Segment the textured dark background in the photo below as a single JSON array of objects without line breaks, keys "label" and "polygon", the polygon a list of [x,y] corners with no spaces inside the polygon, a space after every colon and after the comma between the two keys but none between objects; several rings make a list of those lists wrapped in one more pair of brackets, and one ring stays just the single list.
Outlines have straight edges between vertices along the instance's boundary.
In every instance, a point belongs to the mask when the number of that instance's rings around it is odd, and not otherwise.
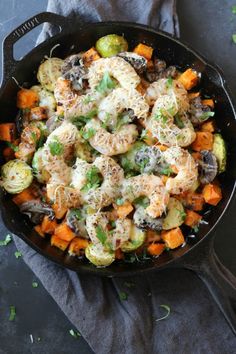
[{"label": "textured dark background", "polygon": [[[39,282],[39,288],[32,288],[32,282],[37,280],[21,259],[16,259],[14,255],[15,247],[13,243],[6,247],[0,247],[0,354],[72,354],[76,353],[85,354],[92,353],[85,341],[81,337],[76,339],[69,335],[69,330],[73,327]],[[228,83],[236,99],[236,67],[235,63],[236,53],[236,46],[231,39],[232,33],[236,33],[236,16],[231,13],[231,6],[236,4],[236,0],[178,0],[178,12],[180,21],[181,39],[188,43],[211,61],[219,65],[223,70]],[[14,0],[0,0],[0,43],[4,37],[8,33],[29,17],[46,9],[47,0],[24,0],[20,1]],[[216,242],[216,251],[223,263],[236,275],[236,259],[235,255],[236,245],[236,220],[234,216],[234,212],[236,205],[235,199],[217,231]],[[33,46],[40,29],[36,29],[19,41],[15,47],[15,54],[18,59],[28,52]],[[8,320],[10,305],[16,306],[17,316],[13,323]],[[0,239],[4,238],[7,233],[5,227],[0,228]],[[30,334],[34,337],[34,343],[31,343]],[[36,339],[40,337],[40,342]]]}]

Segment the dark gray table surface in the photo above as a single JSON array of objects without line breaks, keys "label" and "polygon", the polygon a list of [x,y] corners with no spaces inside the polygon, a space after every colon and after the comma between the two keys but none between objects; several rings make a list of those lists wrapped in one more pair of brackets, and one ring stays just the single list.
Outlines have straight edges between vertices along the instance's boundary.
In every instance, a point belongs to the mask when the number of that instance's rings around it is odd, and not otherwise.
[{"label": "dark gray table surface", "polygon": [[[76,353],[85,354],[92,353],[85,341],[81,338],[75,339],[69,334],[69,330],[73,327],[39,282],[39,288],[32,288],[32,281],[38,281],[21,259],[16,259],[14,255],[15,247],[13,243],[0,249],[0,354],[72,354]],[[188,43],[211,61],[219,65],[224,71],[228,83],[236,98],[236,68],[235,64],[236,52],[236,45],[232,43],[231,37],[232,33],[236,33],[236,16],[231,14],[231,6],[236,4],[236,0],[179,0],[178,5],[181,33],[181,39]],[[0,0],[0,41],[2,42],[3,37],[18,25],[34,14],[45,10],[47,1],[43,0],[24,0],[20,1],[10,0]],[[216,242],[215,244],[217,253],[224,264],[236,275],[236,259],[235,255],[236,245],[236,219],[234,215],[236,200],[234,200],[227,213],[217,230]],[[19,58],[28,52],[34,45],[39,29],[37,29],[29,34],[16,45],[15,52],[16,57]],[[8,320],[10,305],[16,306],[17,315],[14,323]],[[7,230],[2,226],[0,230],[0,240],[6,236]],[[30,334],[34,339],[34,343],[31,343]],[[40,342],[36,339],[40,337]]]}]

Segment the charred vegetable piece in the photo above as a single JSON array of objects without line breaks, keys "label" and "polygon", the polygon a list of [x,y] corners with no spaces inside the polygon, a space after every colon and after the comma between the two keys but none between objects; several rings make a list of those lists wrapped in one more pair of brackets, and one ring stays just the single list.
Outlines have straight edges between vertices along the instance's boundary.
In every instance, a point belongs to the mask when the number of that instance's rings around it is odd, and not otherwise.
[{"label": "charred vegetable piece", "polygon": [[72,88],[76,90],[82,90],[86,88],[86,83],[88,68],[84,65],[83,61],[82,56],[81,54],[75,54],[77,55],[72,55],[65,59],[65,60],[62,66],[62,74],[64,78],[71,81],[72,83]]},{"label": "charred vegetable piece", "polygon": [[205,150],[203,150],[199,153],[201,154],[201,158],[198,163],[199,163],[200,177],[199,179],[202,184],[206,184],[212,182],[216,176],[218,171],[218,166],[216,157],[211,151]]},{"label": "charred vegetable piece", "polygon": [[219,169],[219,173],[220,173],[224,172],[226,168],[226,164],[227,154],[226,145],[224,140],[221,135],[222,134],[214,134],[213,145],[212,151],[216,157],[218,164]]},{"label": "charred vegetable piece", "polygon": [[122,52],[117,55],[125,60],[131,65],[132,65],[135,70],[136,70],[138,74],[141,74],[146,70],[147,66],[147,59],[145,58],[144,57],[132,52]]},{"label": "charred vegetable piece", "polygon": [[163,221],[163,229],[165,230],[169,230],[177,227],[183,224],[183,223],[185,219],[185,213],[184,208],[181,202],[175,198],[170,198],[167,208],[167,214]]},{"label": "charred vegetable piece", "polygon": [[145,211],[145,208],[142,206],[138,206],[133,216],[133,219],[136,226],[141,229],[151,229],[157,231],[161,231],[163,222],[163,218],[153,218],[148,215]]},{"label": "charred vegetable piece", "polygon": [[109,266],[115,259],[115,252],[113,252],[105,251],[102,246],[95,245],[93,244],[89,244],[89,245],[85,250],[85,255],[88,260],[93,264],[98,267],[105,266]]},{"label": "charred vegetable piece", "polygon": [[21,109],[29,109],[38,105],[39,99],[39,98],[38,94],[34,91],[30,89],[21,89],[17,94],[17,107]]},{"label": "charred vegetable piece", "polygon": [[127,51],[128,47],[128,44],[124,37],[114,34],[110,34],[100,38],[96,43],[96,49],[101,56],[104,57],[109,57],[114,56],[121,52]]},{"label": "charred vegetable piece", "polygon": [[46,108],[47,112],[49,116],[55,112],[56,108],[56,101],[54,96],[53,93],[39,85],[34,85],[36,86],[32,86],[31,89],[32,90],[38,94],[39,100],[39,106],[42,107]]},{"label": "charred vegetable piece", "polygon": [[8,162],[2,166],[1,174],[2,180],[2,185],[7,192],[13,194],[19,193],[21,192],[28,187],[32,183],[33,177],[32,170],[30,166],[26,163],[17,159]]},{"label": "charred vegetable piece", "polygon": [[48,215],[51,220],[55,215],[53,210],[50,205],[47,204],[37,200],[32,200],[24,203],[20,205],[20,211],[24,214],[26,214],[34,224],[39,224],[42,222],[45,215]]},{"label": "charred vegetable piece", "polygon": [[61,69],[63,64],[63,60],[58,58],[53,57],[55,58],[50,58],[44,61],[39,67],[37,75],[37,78],[41,85],[46,89],[53,92],[55,88],[55,84],[57,80],[61,75]]}]

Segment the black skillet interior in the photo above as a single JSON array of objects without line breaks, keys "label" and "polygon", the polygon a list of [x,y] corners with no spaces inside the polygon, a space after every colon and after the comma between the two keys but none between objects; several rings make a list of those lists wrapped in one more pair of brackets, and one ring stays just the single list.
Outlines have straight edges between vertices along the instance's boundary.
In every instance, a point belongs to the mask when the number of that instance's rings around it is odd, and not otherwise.
[{"label": "black skillet interior", "polygon": [[[158,57],[165,60],[168,65],[176,65],[182,70],[191,67],[202,73],[200,87],[202,95],[208,95],[216,100],[215,116],[218,128],[222,133],[227,143],[228,149],[228,162],[227,171],[220,178],[224,198],[212,212],[203,218],[209,223],[202,225],[195,239],[189,239],[185,247],[172,251],[166,252],[157,259],[143,262],[127,263],[115,263],[107,268],[96,268],[90,264],[70,256],[51,246],[49,242],[39,237],[35,232],[27,217],[19,213],[18,209],[11,200],[10,196],[1,191],[0,204],[3,220],[10,231],[20,237],[38,252],[61,265],[76,271],[108,276],[116,276],[127,275],[160,268],[170,264],[196,246],[204,238],[208,235],[222,216],[233,193],[236,176],[236,163],[234,159],[236,155],[236,130],[235,113],[229,96],[225,88],[224,80],[218,69],[207,63],[203,58],[183,44],[165,33],[158,32],[146,26],[129,23],[111,22],[73,26],[34,49],[20,61],[12,75],[20,84],[25,83],[30,87],[34,83],[38,66],[44,58],[56,44],[61,44],[53,50],[53,56],[64,58],[69,55],[85,50],[93,46],[98,38],[110,33],[116,33],[122,35],[127,39],[131,50],[138,42],[143,42],[153,46]],[[17,112],[15,103],[18,88],[14,80],[9,79],[0,91],[0,102],[1,122],[14,121]],[[1,155],[1,164],[4,162]]]}]

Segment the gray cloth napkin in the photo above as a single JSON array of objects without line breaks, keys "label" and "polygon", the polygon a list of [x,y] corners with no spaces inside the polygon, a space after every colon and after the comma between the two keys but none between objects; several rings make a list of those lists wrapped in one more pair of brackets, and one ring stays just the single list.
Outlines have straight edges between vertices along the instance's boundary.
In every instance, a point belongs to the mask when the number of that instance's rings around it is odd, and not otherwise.
[{"label": "gray cloth napkin", "polygon": [[[142,354],[163,353],[196,354],[200,353],[229,354],[235,353],[236,340],[226,322],[201,281],[191,272],[184,270],[168,270],[125,279],[104,279],[93,276],[79,275],[54,264],[38,254],[30,248],[21,240],[15,237],[15,242],[17,247],[23,255],[25,261],[41,281],[44,286],[76,328],[80,331],[95,353],[102,354]],[[68,16],[78,16],[84,21],[117,20],[127,20],[147,24],[178,35],[178,24],[174,0],[122,0],[118,1],[106,0],[49,0],[48,10]],[[44,40],[54,33],[53,29],[46,24],[38,41]],[[171,312],[168,318],[159,321],[155,321],[166,315],[166,310],[159,305],[169,305]],[[127,295],[127,300],[119,298],[124,291]]]}]

